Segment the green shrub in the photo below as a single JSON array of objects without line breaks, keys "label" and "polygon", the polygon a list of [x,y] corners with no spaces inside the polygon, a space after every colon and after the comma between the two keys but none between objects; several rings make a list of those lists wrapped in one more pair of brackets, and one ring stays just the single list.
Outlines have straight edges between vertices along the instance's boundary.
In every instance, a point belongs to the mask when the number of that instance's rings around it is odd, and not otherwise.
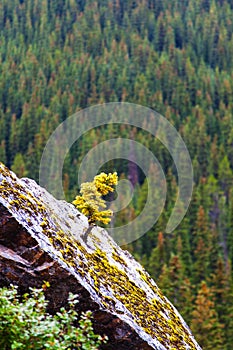
[{"label": "green shrub", "polygon": [[78,322],[79,326],[75,327],[73,322],[78,320],[78,315],[74,307],[78,301],[75,295],[70,294],[68,301],[69,309],[62,308],[53,316],[46,312],[46,308],[48,303],[45,299],[43,289],[30,289],[30,294],[25,294],[20,298],[16,287],[12,285],[9,289],[5,288],[0,288],[0,350],[14,349],[27,350],[31,349],[36,350],[48,349],[55,350],[72,350],[76,349],[91,350],[96,350],[101,343],[106,342],[107,338],[94,334],[91,319],[91,312],[82,313],[81,317]]}]

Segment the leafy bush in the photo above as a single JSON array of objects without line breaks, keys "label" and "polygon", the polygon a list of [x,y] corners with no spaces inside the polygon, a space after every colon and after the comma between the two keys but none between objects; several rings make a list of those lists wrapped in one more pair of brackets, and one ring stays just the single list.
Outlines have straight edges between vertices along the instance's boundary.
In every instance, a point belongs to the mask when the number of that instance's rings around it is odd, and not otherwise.
[{"label": "leafy bush", "polygon": [[80,320],[78,321],[79,327],[74,327],[74,321],[77,321],[78,315],[74,308],[75,305],[78,301],[75,295],[70,294],[68,301],[69,310],[62,308],[53,316],[46,312],[46,308],[48,303],[45,299],[43,289],[31,289],[31,295],[25,293],[22,298],[19,295],[16,286],[11,286],[9,289],[5,288],[0,289],[0,350],[14,349],[27,350],[31,349],[36,350],[48,349],[55,350],[73,350],[77,349],[90,350],[96,350],[101,343],[106,342],[107,338],[94,334],[91,319],[91,312],[82,313]]}]

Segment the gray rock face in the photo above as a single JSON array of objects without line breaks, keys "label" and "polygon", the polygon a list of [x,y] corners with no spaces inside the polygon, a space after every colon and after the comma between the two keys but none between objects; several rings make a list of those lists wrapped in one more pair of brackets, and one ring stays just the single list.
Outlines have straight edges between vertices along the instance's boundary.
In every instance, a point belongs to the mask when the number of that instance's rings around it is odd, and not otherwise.
[{"label": "gray rock face", "polygon": [[88,220],[74,206],[64,201],[57,200],[32,180],[28,179],[19,179],[2,164],[0,164],[0,286],[5,286],[11,283],[18,285],[20,290],[24,291],[29,287],[41,287],[44,281],[49,281],[51,286],[47,291],[47,297],[49,301],[49,311],[54,312],[66,304],[69,291],[79,295],[79,302],[76,307],[80,311],[92,310],[94,320],[93,324],[96,333],[105,334],[109,337],[108,343],[102,346],[102,349],[136,350],[153,349],[162,350],[167,349],[176,350],[201,349],[195,340],[186,324],[178,312],[162,293],[154,282],[142,267],[127,251],[123,251],[111,238],[105,229],[96,227],[91,230],[86,244],[80,236],[88,229]]}]

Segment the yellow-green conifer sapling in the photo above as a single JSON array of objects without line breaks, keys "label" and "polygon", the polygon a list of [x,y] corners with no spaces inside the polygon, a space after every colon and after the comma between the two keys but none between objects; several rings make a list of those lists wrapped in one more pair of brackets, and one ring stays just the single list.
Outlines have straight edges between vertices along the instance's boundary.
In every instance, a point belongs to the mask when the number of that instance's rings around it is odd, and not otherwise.
[{"label": "yellow-green conifer sapling", "polygon": [[114,192],[116,186],[118,182],[118,177],[116,172],[107,174],[103,172],[95,176],[93,182],[86,182],[81,184],[80,195],[76,196],[75,200],[72,202],[88,219],[90,225],[83,237],[85,243],[88,235],[93,227],[99,222],[104,224],[108,224],[111,220],[113,213],[110,209],[106,209],[106,201],[101,197],[106,195],[110,192]]}]

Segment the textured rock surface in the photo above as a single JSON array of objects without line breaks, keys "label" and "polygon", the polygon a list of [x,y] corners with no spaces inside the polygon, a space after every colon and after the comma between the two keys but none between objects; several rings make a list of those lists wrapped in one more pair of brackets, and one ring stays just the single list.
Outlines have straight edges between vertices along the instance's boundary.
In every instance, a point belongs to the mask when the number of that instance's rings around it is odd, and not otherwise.
[{"label": "textured rock surface", "polygon": [[5,286],[11,283],[19,285],[22,291],[26,290],[29,286],[40,287],[45,280],[50,282],[51,287],[47,291],[50,311],[54,312],[66,303],[69,291],[79,295],[80,302],[76,305],[80,311],[92,310],[94,318],[94,328],[96,332],[108,335],[109,341],[102,349],[138,350],[149,349],[156,349],[160,350],[169,349],[200,349],[187,326],[177,311],[161,292],[153,281],[141,266],[133,258],[129,253],[120,249],[105,230],[97,227],[92,230],[88,237],[87,245],[80,239],[80,234],[84,233],[88,227],[87,219],[76,210],[74,206],[63,201],[58,201],[33,181],[28,179],[19,179],[2,164],[0,164],[0,286]]}]

